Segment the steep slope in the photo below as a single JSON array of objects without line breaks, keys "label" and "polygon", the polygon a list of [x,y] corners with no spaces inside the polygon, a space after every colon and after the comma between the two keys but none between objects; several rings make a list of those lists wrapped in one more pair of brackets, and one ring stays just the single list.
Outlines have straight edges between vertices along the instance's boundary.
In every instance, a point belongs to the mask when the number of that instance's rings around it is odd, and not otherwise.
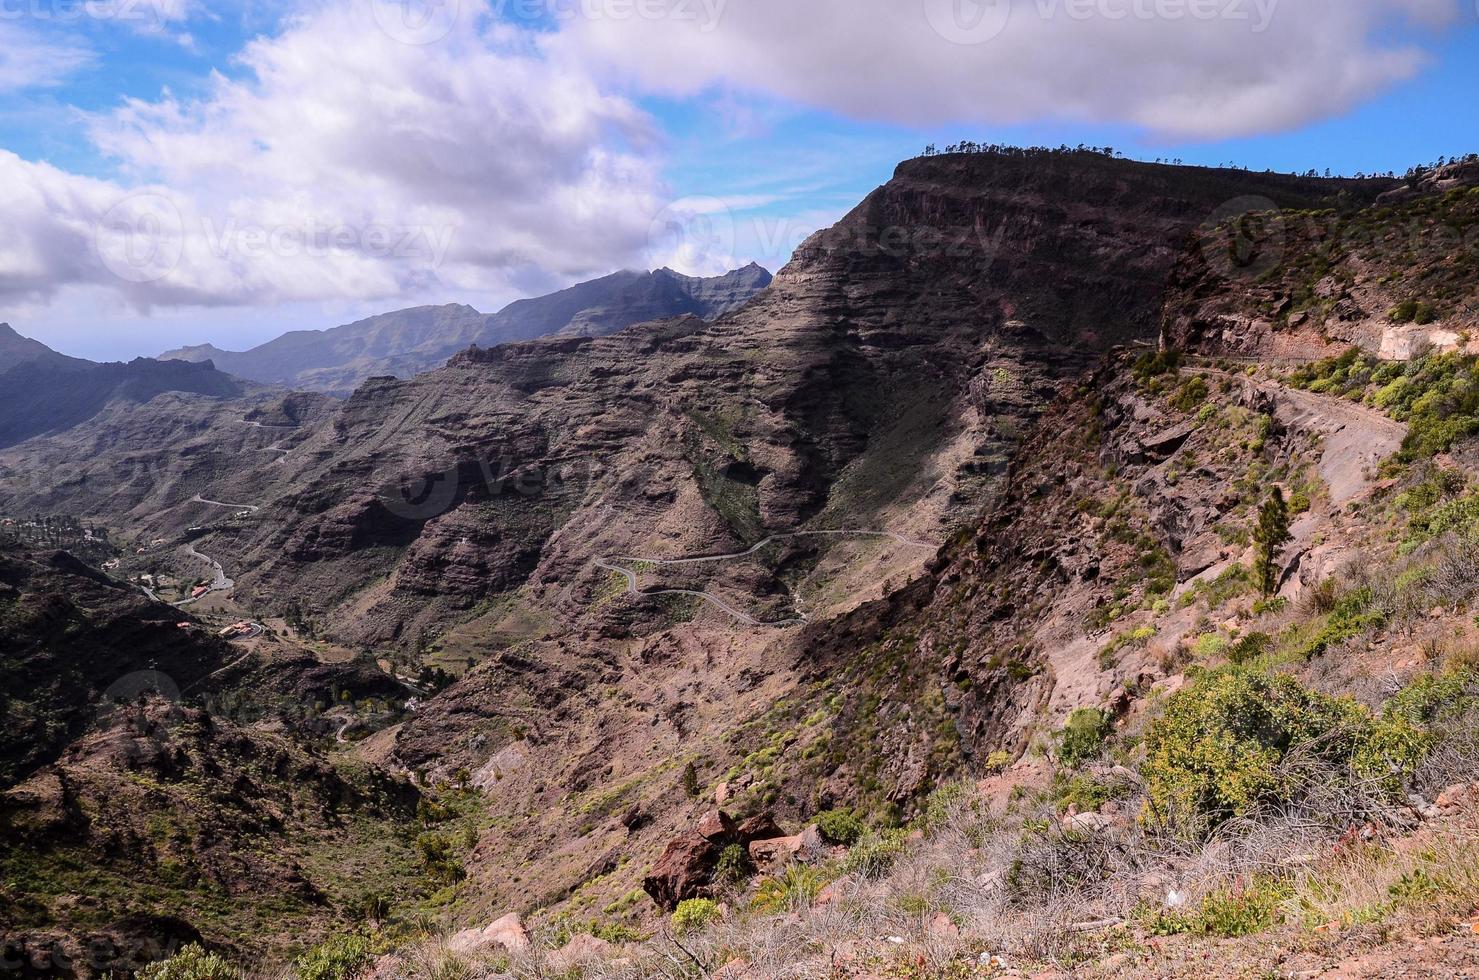
[{"label": "steep slope", "polygon": [[20,364],[27,363],[38,363],[60,367],[82,367],[89,365],[87,361],[62,355],[38,341],[19,335],[8,323],[0,323],[0,374]]},{"label": "steep slope", "polygon": [[1427,348],[1479,350],[1474,338],[1479,329],[1479,161],[1438,167],[1383,195],[1372,207],[1344,212],[1327,210],[1258,215],[1208,230],[1177,268],[1164,328],[1168,345],[1207,354],[1304,360],[1326,356],[1353,344],[1381,357],[1406,359]]},{"label": "steep slope", "polygon": [[710,318],[741,305],[770,283],[768,272],[752,265],[716,278],[688,278],[666,269],[648,273],[624,271],[541,297],[515,302],[496,314],[485,315],[466,305],[423,307],[384,314],[324,331],[294,331],[245,352],[227,352],[208,344],[162,353],[164,360],[213,361],[223,372],[261,382],[346,396],[366,380],[378,376],[411,377],[442,365],[449,357],[472,344],[491,346],[552,335],[603,336],[642,321],[687,314]]},{"label": "steep slope", "polygon": [[193,364],[139,358],[126,364],[58,363],[45,360],[25,361],[0,374],[0,447],[8,447],[40,435],[63,432],[92,419],[113,402],[140,405],[166,393],[192,393],[218,399],[236,398],[244,393],[241,383],[215,370],[211,363]]},{"label": "steep slope", "polygon": [[[1292,208],[1358,212],[1393,185],[1147,166],[1087,154],[944,157],[909,162],[835,228],[815,236],[758,299],[719,320],[671,319],[601,338],[573,337],[468,351],[415,380],[373,380],[334,408],[290,401],[225,418],[193,409],[178,425],[203,463],[131,490],[97,491],[158,408],[132,408],[5,455],[27,477],[64,452],[79,458],[48,504],[106,516],[126,501],[133,530],[145,537],[187,535],[228,564],[245,602],[299,612],[326,635],[396,661],[453,667],[465,676],[353,750],[363,760],[453,785],[469,830],[428,840],[427,854],[453,854],[467,879],[446,884],[435,907],[458,925],[552,907],[551,931],[596,917],[650,925],[651,906],[638,890],[667,842],[686,839],[716,796],[741,817],[769,809],[792,828],[832,805],[852,808],[882,826],[913,813],[941,779],[1022,764],[999,789],[1050,781],[1061,729],[1078,709],[1102,709],[1128,753],[1160,698],[1227,659],[1245,634],[1268,634],[1311,683],[1372,689],[1403,638],[1383,635],[1381,658],[1365,646],[1380,630],[1356,587],[1331,594],[1357,627],[1321,605],[1325,580],[1350,557],[1401,553],[1389,529],[1448,516],[1403,508],[1462,504],[1468,491],[1412,471],[1412,487],[1380,484],[1370,470],[1399,453],[1402,426],[1354,403],[1290,389],[1277,374],[1184,368],[1166,354],[1101,359],[1106,346],[1151,337],[1170,316],[1164,284],[1188,235],[1230,200],[1255,195]],[[1284,486],[1298,518],[1276,571],[1289,609],[1255,598],[1247,569],[1255,514],[1273,484]],[[1472,588],[1434,619],[1435,580],[1413,577],[1400,624],[1427,638],[1470,617]],[[203,524],[192,495],[261,507]],[[74,449],[84,434],[104,450],[90,457]],[[285,685],[297,666],[274,663]]]},{"label": "steep slope", "polygon": [[[837,226],[806,243],[768,291],[741,310],[707,325],[696,319],[643,327],[602,339],[516,345],[459,355],[446,369],[411,381],[368,385],[277,469],[277,499],[263,499],[262,535],[229,543],[246,572],[239,581],[262,598],[293,588],[321,616],[359,640],[413,643],[450,616],[528,584],[544,593],[538,602],[577,615],[603,555],[670,557],[743,550],[774,530],[880,527],[934,541],[982,504],[982,493],[1059,379],[1074,375],[1097,348],[1156,331],[1163,282],[1187,233],[1228,199],[1250,191],[1306,205],[1342,193],[1371,196],[1390,186],[1160,167],[1074,154],[1033,157],[953,157],[912,161]],[[771,568],[747,568],[748,581],[717,586],[791,604]],[[881,570],[904,571],[914,554]]]},{"label": "steep slope", "polygon": [[66,552],[30,553],[9,546],[0,551],[0,711],[7,720],[0,738],[0,788],[12,785],[52,759],[95,716],[105,691],[124,701],[153,686],[155,670],[170,675],[172,684],[194,684],[223,664],[226,646],[195,631],[178,629],[181,614],[83,565]]}]

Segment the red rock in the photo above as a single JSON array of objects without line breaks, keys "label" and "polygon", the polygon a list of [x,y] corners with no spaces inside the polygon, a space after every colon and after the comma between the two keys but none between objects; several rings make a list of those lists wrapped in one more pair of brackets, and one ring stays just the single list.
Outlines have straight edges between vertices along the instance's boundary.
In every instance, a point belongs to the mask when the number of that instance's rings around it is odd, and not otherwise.
[{"label": "red rock", "polygon": [[530,941],[521,918],[517,913],[511,913],[494,921],[482,929],[465,929],[453,935],[448,941],[448,947],[458,953],[473,953],[497,945],[511,952],[528,949]]},{"label": "red rock", "polygon": [[712,842],[694,831],[671,841],[643,883],[643,889],[663,909],[671,911],[683,900],[708,896],[713,868],[717,862],[720,849]]},{"label": "red rock", "polygon": [[697,831],[699,835],[709,841],[716,843],[726,843],[735,839],[736,835],[736,829],[733,819],[723,811],[717,809],[706,812],[697,825]]},{"label": "red rock", "polygon": [[526,949],[530,944],[530,940],[521,918],[517,913],[511,913],[494,921],[483,930],[483,935],[489,942],[498,944],[511,951]]},{"label": "red rock", "polygon": [[776,822],[771,814],[766,813],[749,817],[738,824],[737,831],[739,837],[746,843],[759,840],[770,840],[787,836],[784,831]]},{"label": "red rock", "polygon": [[769,871],[778,869],[793,861],[801,849],[801,835],[751,841],[747,847],[752,862],[760,869]]},{"label": "red rock", "polygon": [[1479,800],[1479,784],[1459,784],[1445,789],[1438,797],[1434,804],[1440,811],[1451,811],[1474,807]]},{"label": "red rock", "polygon": [[750,963],[742,958],[735,958],[727,962],[716,971],[713,975],[714,980],[750,980]]}]

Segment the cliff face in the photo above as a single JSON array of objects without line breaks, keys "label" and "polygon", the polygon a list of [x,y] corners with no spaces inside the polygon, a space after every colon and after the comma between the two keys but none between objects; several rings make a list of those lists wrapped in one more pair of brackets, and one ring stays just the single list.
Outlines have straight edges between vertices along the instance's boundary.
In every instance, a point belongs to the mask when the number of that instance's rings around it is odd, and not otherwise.
[{"label": "cliff face", "polygon": [[1386,359],[1406,359],[1425,347],[1477,349],[1469,335],[1479,326],[1479,163],[1444,166],[1387,192],[1371,206],[1259,214],[1205,231],[1176,269],[1164,317],[1163,334],[1166,345],[1205,354],[1304,360],[1324,356],[1354,345]]},{"label": "cliff face", "polygon": [[[470,350],[417,379],[373,379],[340,404],[259,398],[171,409],[188,463],[120,489],[111,474],[136,448],[160,401],[16,449],[4,461],[24,474],[69,456],[51,506],[124,518],[135,532],[173,541],[190,526],[200,549],[224,562],[247,608],[299,612],[345,643],[468,669],[450,688],[423,700],[362,750],[377,763],[471,784],[488,820],[476,823],[458,914],[468,919],[562,903],[578,893],[584,907],[603,907],[638,886],[655,852],[697,815],[681,784],[690,763],[702,790],[724,782],[737,812],[770,808],[792,821],[839,802],[909,809],[933,781],[1000,751],[1011,757],[1075,706],[1124,701],[1174,676],[1174,652],[1116,640],[1144,623],[1167,594],[1240,558],[1217,528],[1247,521],[1269,478],[1305,479],[1319,434],[1297,429],[1302,413],[1231,377],[1182,399],[1185,378],[1137,371],[1121,361],[1088,375],[1111,345],[1155,336],[1168,276],[1187,237],[1231,200],[1253,197],[1296,208],[1366,204],[1391,186],[1151,166],[1079,154],[1035,157],[943,157],[909,162],[834,228],[818,234],[753,302],[712,322],[682,316],[603,337],[572,337]],[[1191,635],[1201,607],[1158,621],[1170,643]],[[262,508],[227,518],[190,499],[194,495]]]},{"label": "cliff face", "polygon": [[60,363],[45,360],[21,362],[0,377],[0,447],[13,445],[38,435],[66,431],[95,417],[110,403],[144,404],[160,394],[181,392],[222,399],[243,395],[243,385],[214,369],[210,363],[196,364],[138,359],[126,364]]}]

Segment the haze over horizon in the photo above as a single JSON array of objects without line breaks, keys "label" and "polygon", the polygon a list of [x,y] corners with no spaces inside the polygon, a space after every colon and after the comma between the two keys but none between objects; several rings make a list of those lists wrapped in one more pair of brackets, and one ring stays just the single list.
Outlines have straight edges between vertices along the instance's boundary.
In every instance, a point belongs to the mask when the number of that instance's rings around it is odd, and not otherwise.
[{"label": "haze over horizon", "polygon": [[1468,107],[1479,57],[1479,6],[1470,0],[820,0],[803,6],[781,0],[279,0],[209,9],[194,0],[29,1],[0,15],[0,201],[11,221],[0,241],[0,319],[67,354],[115,360],[201,342],[241,350],[293,329],[321,329],[401,307],[457,302],[487,310],[627,267],[712,274],[753,261],[777,271],[804,237],[831,223],[927,143],[1107,144],[1133,157],[1284,171],[1383,172],[1475,150],[1479,127]]}]

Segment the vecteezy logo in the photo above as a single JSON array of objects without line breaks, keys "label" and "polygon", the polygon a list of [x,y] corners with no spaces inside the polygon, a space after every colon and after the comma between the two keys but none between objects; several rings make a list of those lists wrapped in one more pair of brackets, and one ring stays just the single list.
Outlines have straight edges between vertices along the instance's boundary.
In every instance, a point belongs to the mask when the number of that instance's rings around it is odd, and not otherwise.
[{"label": "vecteezy logo", "polygon": [[432,44],[445,38],[455,27],[459,18],[461,0],[365,0],[369,5],[377,25],[389,37],[404,44],[422,46]]},{"label": "vecteezy logo", "polygon": [[649,253],[666,260],[676,259],[678,263],[701,271],[721,267],[727,269],[732,261],[736,240],[735,221],[727,205],[719,198],[697,196],[680,199],[668,205],[654,219],[649,230]]},{"label": "vecteezy logo", "polygon": [[1011,0],[922,0],[927,20],[938,35],[951,43],[966,45],[977,45],[989,42],[1000,36],[1008,25],[1011,15]]},{"label": "vecteezy logo", "polygon": [[154,282],[166,276],[178,265],[183,253],[183,219],[171,199],[156,193],[139,193],[126,197],[111,207],[99,220],[95,229],[95,246],[100,259],[106,268],[121,279],[136,283]]},{"label": "vecteezy logo", "polygon": [[1276,202],[1260,196],[1245,196],[1228,201],[1211,214],[1200,228],[1203,257],[1214,272],[1226,278],[1256,279],[1275,269],[1283,259],[1285,247],[1285,231]]},{"label": "vecteezy logo", "polygon": [[380,502],[393,515],[407,521],[426,522],[451,510],[457,496],[459,487],[459,467],[454,464],[441,472],[416,476],[402,475],[381,489],[378,495]]}]

